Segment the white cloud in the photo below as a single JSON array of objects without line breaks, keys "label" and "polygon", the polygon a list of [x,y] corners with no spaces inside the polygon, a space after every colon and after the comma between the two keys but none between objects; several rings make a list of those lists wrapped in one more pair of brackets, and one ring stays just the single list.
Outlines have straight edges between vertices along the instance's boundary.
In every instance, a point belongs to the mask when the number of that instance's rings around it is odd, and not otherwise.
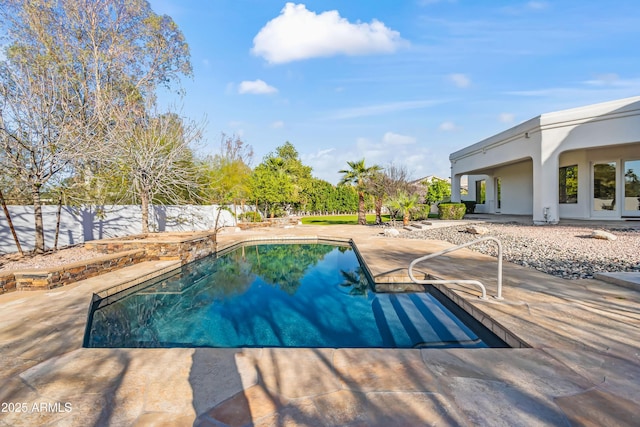
[{"label": "white cloud", "polygon": [[548,7],[548,3],[541,1],[530,1],[526,4],[528,9],[536,10],[540,10],[545,9]]},{"label": "white cloud", "polygon": [[515,116],[513,113],[501,113],[499,116],[499,121],[503,123],[510,123],[514,122]]},{"label": "white cloud", "polygon": [[272,123],[271,126],[274,129],[279,129],[284,127],[284,122],[282,121],[276,121]]},{"label": "white cloud", "polygon": [[383,143],[389,145],[404,145],[413,144],[417,141],[415,137],[398,134],[392,132],[388,132],[384,134],[382,139]]},{"label": "white cloud", "polygon": [[241,82],[238,88],[238,93],[243,94],[272,94],[278,91],[275,87],[269,85],[262,80],[258,79],[253,81],[245,81]]},{"label": "white cloud", "polygon": [[465,88],[469,86],[470,86],[471,82],[470,78],[467,75],[459,73],[455,73],[448,76],[449,80],[454,83],[457,87],[461,88]]},{"label": "white cloud", "polygon": [[506,13],[512,15],[523,15],[528,13],[541,11],[546,9],[549,7],[549,3],[544,1],[537,1],[534,0],[526,2],[527,3],[503,7],[501,10]]},{"label": "white cloud", "polygon": [[446,121],[442,123],[441,123],[439,127],[440,130],[443,131],[453,131],[457,129],[457,127],[454,122],[450,121]]},{"label": "white cloud", "polygon": [[401,37],[399,32],[390,29],[381,22],[374,20],[369,23],[350,23],[335,10],[320,13],[320,14],[307,10],[305,4],[296,4],[288,2],[282,10],[280,15],[267,23],[258,33],[253,40],[254,44],[251,51],[254,55],[264,57],[269,63],[276,64],[318,57],[328,57],[342,54],[350,56],[383,53],[393,53],[400,47],[407,44]]},{"label": "white cloud", "polygon": [[593,86],[599,86],[614,85],[621,82],[619,75],[615,73],[609,73],[605,74],[601,74],[594,77],[596,78],[584,82],[585,84]]},{"label": "white cloud", "polygon": [[340,110],[331,115],[327,118],[337,120],[388,114],[399,111],[418,109],[429,107],[443,103],[445,101],[437,100],[420,100],[416,101],[403,101],[384,104],[379,104],[362,107],[358,107]]}]

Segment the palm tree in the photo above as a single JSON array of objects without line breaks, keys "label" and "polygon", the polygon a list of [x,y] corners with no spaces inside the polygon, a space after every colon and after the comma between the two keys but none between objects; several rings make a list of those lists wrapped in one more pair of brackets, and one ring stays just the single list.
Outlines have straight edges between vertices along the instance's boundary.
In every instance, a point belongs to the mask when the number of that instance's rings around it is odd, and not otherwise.
[{"label": "palm tree", "polygon": [[367,193],[374,197],[375,220],[375,224],[378,225],[382,224],[382,218],[381,214],[383,205],[384,198],[388,196],[387,194],[389,181],[388,176],[384,173],[380,171],[376,171],[367,179],[366,186]]},{"label": "palm tree", "polygon": [[347,183],[355,185],[358,195],[358,224],[362,225],[366,225],[365,205],[364,201],[365,191],[365,184],[368,178],[376,172],[381,170],[381,166],[375,165],[368,167],[365,166],[365,158],[359,161],[347,162],[350,169],[340,170],[339,173],[344,174],[339,184],[347,184]]},{"label": "palm tree", "polygon": [[416,206],[419,196],[416,194],[410,195],[405,192],[399,192],[395,198],[390,201],[391,206],[401,211],[403,215],[403,225],[407,225],[409,223],[411,211]]}]

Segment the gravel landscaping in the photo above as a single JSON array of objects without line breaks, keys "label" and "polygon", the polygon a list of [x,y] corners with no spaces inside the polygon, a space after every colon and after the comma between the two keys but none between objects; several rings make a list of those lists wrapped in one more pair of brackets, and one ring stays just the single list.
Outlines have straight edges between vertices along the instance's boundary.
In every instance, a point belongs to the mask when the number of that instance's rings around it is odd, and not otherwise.
[{"label": "gravel landscaping", "polygon": [[88,250],[81,246],[75,246],[61,249],[57,251],[51,251],[44,254],[35,255],[27,252],[23,258],[16,253],[0,255],[0,273],[11,270],[48,268],[88,260],[103,255],[92,250]]},{"label": "gravel landscaping", "polygon": [[[504,260],[567,279],[593,278],[595,272],[640,272],[640,230],[632,228],[614,228],[606,230],[616,236],[617,240],[601,240],[588,237],[594,229],[574,226],[537,226],[517,224],[499,224],[483,223],[477,225],[488,230],[487,236],[492,236],[501,240]],[[441,240],[456,244],[463,244],[477,239],[483,236],[471,234],[465,231],[468,225],[413,231],[400,230],[399,238]],[[492,256],[498,255],[494,242],[484,242],[469,248]]]}]

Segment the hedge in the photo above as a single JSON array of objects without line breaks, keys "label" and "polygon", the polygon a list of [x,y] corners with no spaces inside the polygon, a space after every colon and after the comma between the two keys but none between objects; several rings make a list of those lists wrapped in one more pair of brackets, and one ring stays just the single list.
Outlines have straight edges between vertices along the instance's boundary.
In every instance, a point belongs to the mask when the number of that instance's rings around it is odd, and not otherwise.
[{"label": "hedge", "polygon": [[463,218],[465,214],[466,210],[465,204],[461,203],[442,203],[438,205],[439,214],[438,217],[443,220],[459,220]]}]

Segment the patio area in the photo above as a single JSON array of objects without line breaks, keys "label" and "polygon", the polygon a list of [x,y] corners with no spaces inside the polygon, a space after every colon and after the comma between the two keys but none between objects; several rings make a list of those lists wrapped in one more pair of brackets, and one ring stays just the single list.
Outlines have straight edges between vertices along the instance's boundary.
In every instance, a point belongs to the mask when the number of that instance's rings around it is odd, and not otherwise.
[{"label": "patio area", "polygon": [[[565,280],[509,263],[504,264],[504,300],[480,300],[478,288],[456,285],[448,287],[450,296],[504,339],[526,348],[420,350],[362,349],[93,349],[81,348],[91,294],[124,282],[138,281],[179,266],[179,261],[153,261],[139,264],[49,291],[15,292],[0,295],[0,403],[0,426],[62,425],[167,426],[401,426],[427,425],[460,426],[635,426],[640,424],[640,291],[593,279]],[[361,226],[297,226],[289,229],[269,228],[220,235],[221,246],[246,238],[273,237],[352,237],[375,279],[402,280],[411,259],[452,246],[445,242],[382,237],[380,228]],[[429,261],[420,268],[444,279],[477,279],[487,285],[489,295],[495,294],[496,259],[465,249]]]}]

